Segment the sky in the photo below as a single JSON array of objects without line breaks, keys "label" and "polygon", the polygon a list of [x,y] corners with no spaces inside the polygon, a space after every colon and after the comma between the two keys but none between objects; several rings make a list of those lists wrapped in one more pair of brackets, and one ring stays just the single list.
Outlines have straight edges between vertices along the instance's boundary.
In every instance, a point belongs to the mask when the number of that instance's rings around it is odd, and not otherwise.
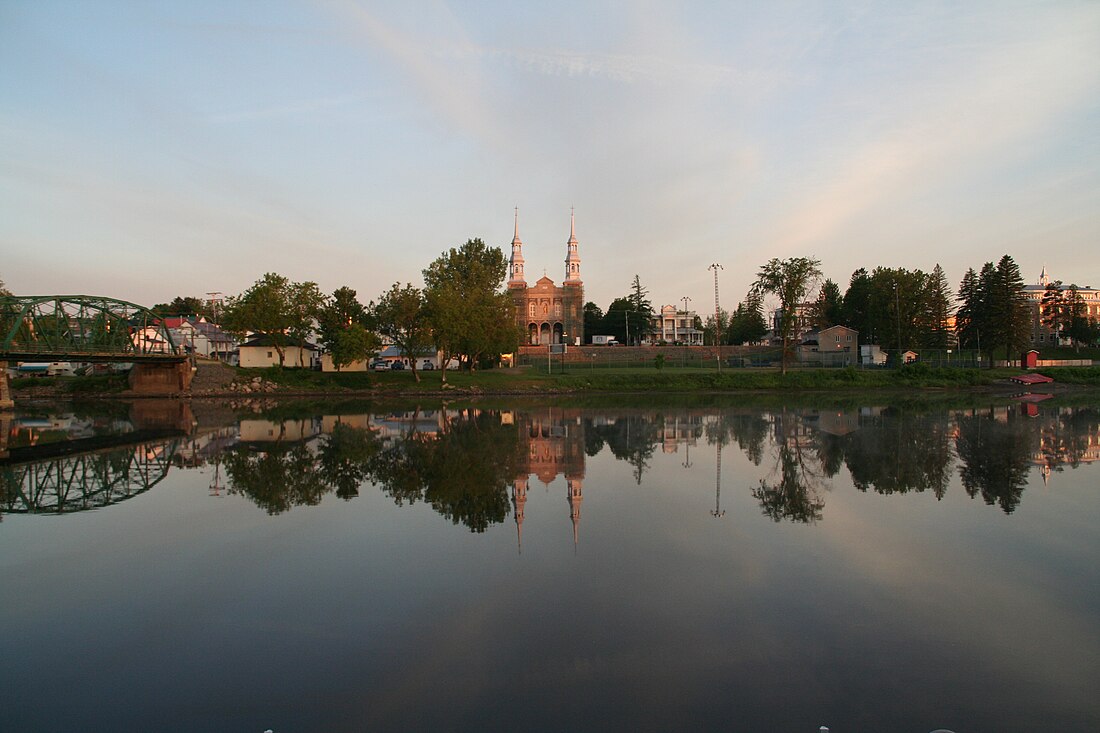
[{"label": "sky", "polygon": [[713,312],[715,263],[722,308],[733,310],[769,258],[816,257],[843,291],[854,269],[881,266],[931,270],[938,262],[955,285],[967,270],[1012,254],[1029,283],[1046,267],[1052,278],[1100,287],[1100,2],[439,2],[377,3],[358,0],[279,2],[141,2],[0,0],[0,277],[15,294],[93,294],[151,305],[179,296],[238,295],[267,271],[318,283],[326,293],[350,285],[366,303],[396,282],[422,284],[421,271],[443,252],[477,236],[509,254],[517,206],[528,280],[562,279],[573,210],[586,298],[604,309],[638,277],[653,302]]}]

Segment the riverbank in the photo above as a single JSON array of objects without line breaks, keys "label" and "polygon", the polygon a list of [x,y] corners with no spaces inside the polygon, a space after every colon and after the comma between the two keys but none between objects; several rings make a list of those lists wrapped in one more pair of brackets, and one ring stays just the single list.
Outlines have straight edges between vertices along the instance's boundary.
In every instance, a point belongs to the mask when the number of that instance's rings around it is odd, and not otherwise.
[{"label": "riverbank", "polygon": [[[409,371],[328,373],[296,369],[245,370],[214,362],[201,363],[189,394],[190,398],[279,397],[377,397],[594,394],[669,394],[820,391],[830,392],[897,391],[956,391],[1021,390],[1010,378],[1025,372],[1019,368],[987,369],[935,368],[919,364],[893,369],[801,369],[782,374],[778,369],[626,368],[569,370],[550,374],[530,368],[480,370],[472,373],[449,371],[444,384],[441,372],[423,372],[418,383]],[[29,378],[12,382],[15,399],[65,398],[133,398],[123,376],[84,378]],[[1060,367],[1040,370],[1055,379],[1052,390],[1100,387],[1100,367]]]}]

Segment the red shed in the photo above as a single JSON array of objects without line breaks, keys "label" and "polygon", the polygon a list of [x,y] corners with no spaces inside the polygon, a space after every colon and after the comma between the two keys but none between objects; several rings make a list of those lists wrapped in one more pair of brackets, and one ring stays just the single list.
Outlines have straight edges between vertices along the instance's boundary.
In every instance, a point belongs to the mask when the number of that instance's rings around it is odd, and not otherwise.
[{"label": "red shed", "polygon": [[1035,350],[1028,350],[1021,355],[1021,367],[1029,369],[1037,368],[1038,362],[1039,352]]}]

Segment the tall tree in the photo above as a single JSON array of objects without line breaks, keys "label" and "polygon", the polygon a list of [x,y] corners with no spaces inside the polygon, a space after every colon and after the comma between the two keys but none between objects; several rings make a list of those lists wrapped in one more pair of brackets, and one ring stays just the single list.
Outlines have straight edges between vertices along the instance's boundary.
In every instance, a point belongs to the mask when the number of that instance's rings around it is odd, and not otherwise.
[{"label": "tall tree", "polygon": [[858,268],[851,276],[848,288],[842,300],[842,322],[849,327],[858,331],[860,344],[870,344],[877,343],[878,335],[875,329],[875,324],[871,303],[872,284],[870,274],[863,268]]},{"label": "tall tree", "polygon": [[322,308],[325,302],[325,297],[316,283],[309,281],[298,283],[291,283],[288,294],[290,317],[291,322],[288,331],[288,336],[299,346],[298,359],[298,367],[304,366],[303,360],[307,342],[314,332],[314,325],[320,317]]},{"label": "tall tree", "polygon": [[337,289],[321,308],[318,320],[323,344],[330,355],[337,371],[357,361],[365,360],[378,349],[380,342],[369,325],[366,308],[358,301],[356,290],[346,286]]},{"label": "tall tree", "polygon": [[584,324],[584,332],[590,343],[593,335],[605,333],[599,329],[603,329],[604,314],[597,304],[590,301],[585,303],[583,312]]},{"label": "tall tree", "polygon": [[973,268],[969,268],[961,281],[957,296],[959,306],[956,315],[956,323],[955,328],[960,348],[967,349],[977,348],[980,323],[981,304],[980,299],[980,284],[978,275]]},{"label": "tall tree", "polygon": [[1030,324],[1029,306],[1024,289],[1024,282],[1019,269],[1013,258],[1006,254],[998,261],[986,292],[989,325],[993,339],[989,346],[991,354],[998,347],[1004,347],[1006,359],[1011,359],[1011,355],[1027,344]]},{"label": "tall tree", "polygon": [[[444,366],[455,356],[460,356],[468,369],[473,369],[482,356],[512,351],[518,346],[520,338],[515,325],[513,304],[509,295],[501,290],[507,268],[507,261],[499,248],[488,247],[482,240],[475,238],[442,254],[423,272],[425,284],[425,305],[435,345],[441,352]],[[441,371],[441,378],[446,381],[446,369]]]},{"label": "tall tree", "polygon": [[938,263],[926,280],[922,301],[921,345],[935,349],[947,349],[952,340],[949,324],[953,309],[952,305],[953,297],[943,269]]},{"label": "tall tree", "polygon": [[814,306],[814,317],[815,325],[819,328],[825,328],[842,323],[844,319],[843,308],[843,299],[838,285],[830,279],[826,279],[822,285],[818,298]]},{"label": "tall tree", "polygon": [[223,316],[223,328],[242,339],[249,331],[266,337],[278,353],[279,365],[283,367],[285,360],[285,351],[288,341],[287,333],[294,322],[290,304],[291,283],[288,279],[275,273],[267,273],[241,295],[227,300]]},{"label": "tall tree", "polygon": [[[643,287],[640,281],[640,277],[636,273],[631,288],[631,293],[627,297],[638,319],[639,323],[643,324],[647,328],[651,325],[654,319],[654,310],[651,302],[648,298],[648,289]],[[639,334],[643,333],[640,329]]]},{"label": "tall tree", "polygon": [[816,258],[797,257],[783,260],[776,258],[771,259],[760,268],[753,286],[754,291],[761,294],[769,293],[779,298],[780,310],[778,328],[783,350],[781,359],[782,373],[786,373],[790,341],[793,335],[797,316],[796,309],[804,300],[821,276],[820,263]]},{"label": "tall tree", "polygon": [[421,378],[416,368],[417,358],[432,345],[432,335],[422,291],[407,283],[403,288],[400,283],[396,283],[370,308],[380,333],[391,340],[409,360],[413,375],[418,383]]},{"label": "tall tree", "polygon": [[639,320],[629,299],[624,297],[614,299],[606,311],[600,333],[614,336],[620,343],[629,344],[632,338],[642,331],[643,325]]},{"label": "tall tree", "polygon": [[738,305],[730,320],[728,332],[729,342],[738,345],[755,342],[762,338],[767,332],[767,326],[763,311],[763,300],[759,293],[750,291]]}]

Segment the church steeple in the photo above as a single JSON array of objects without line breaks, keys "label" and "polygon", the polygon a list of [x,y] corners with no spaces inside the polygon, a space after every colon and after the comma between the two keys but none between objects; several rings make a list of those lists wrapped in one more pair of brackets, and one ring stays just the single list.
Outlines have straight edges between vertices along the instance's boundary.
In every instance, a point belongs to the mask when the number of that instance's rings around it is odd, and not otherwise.
[{"label": "church steeple", "polygon": [[512,241],[512,251],[509,263],[509,273],[508,288],[526,288],[526,282],[524,272],[524,259],[522,253],[522,243],[518,234],[518,205],[515,210],[515,222],[514,237]]},{"label": "church steeple", "polygon": [[575,233],[574,211],[571,207],[571,214],[570,237],[567,243],[567,256],[565,260],[565,284],[581,284],[580,267],[581,262],[578,251],[578,242]]}]

